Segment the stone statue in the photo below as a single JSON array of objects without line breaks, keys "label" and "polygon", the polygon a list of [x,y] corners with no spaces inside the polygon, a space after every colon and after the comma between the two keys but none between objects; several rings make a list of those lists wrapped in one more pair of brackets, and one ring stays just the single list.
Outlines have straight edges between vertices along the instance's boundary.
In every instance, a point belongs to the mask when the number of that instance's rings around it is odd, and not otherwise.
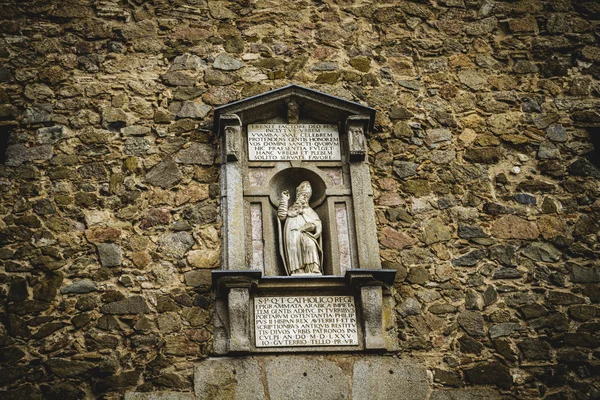
[{"label": "stone statue", "polygon": [[[320,218],[309,205],[309,200],[312,194],[312,189],[309,181],[303,181],[296,190],[296,201],[288,209],[290,194],[286,189],[281,193],[278,207],[280,252],[284,261],[285,269],[288,275],[309,274],[322,274],[321,268],[323,256],[321,241],[322,225]],[[282,230],[281,223],[285,223]]]}]

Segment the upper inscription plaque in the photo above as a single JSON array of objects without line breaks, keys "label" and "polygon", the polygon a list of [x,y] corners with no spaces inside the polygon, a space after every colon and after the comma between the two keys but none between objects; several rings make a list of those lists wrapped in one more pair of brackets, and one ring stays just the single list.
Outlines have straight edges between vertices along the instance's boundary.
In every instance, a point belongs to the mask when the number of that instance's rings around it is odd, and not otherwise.
[{"label": "upper inscription plaque", "polygon": [[250,161],[285,161],[289,160],[326,161],[341,161],[339,133],[337,125],[331,124],[248,124],[248,148]]}]

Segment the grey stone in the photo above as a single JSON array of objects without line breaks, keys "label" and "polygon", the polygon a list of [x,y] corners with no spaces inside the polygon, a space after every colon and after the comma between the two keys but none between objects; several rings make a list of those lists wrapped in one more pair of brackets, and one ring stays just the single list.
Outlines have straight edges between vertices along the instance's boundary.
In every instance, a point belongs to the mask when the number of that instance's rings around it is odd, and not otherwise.
[{"label": "grey stone", "polygon": [[456,157],[456,152],[453,150],[435,150],[431,153],[430,160],[434,163],[440,165],[446,165],[453,161]]},{"label": "grey stone", "polygon": [[185,101],[179,110],[176,114],[177,117],[182,118],[203,119],[211,111],[211,107],[205,104],[191,101]]},{"label": "grey stone", "polygon": [[497,269],[493,274],[492,277],[494,279],[516,279],[521,278],[523,274],[519,271],[513,268],[508,268],[505,267]]},{"label": "grey stone", "polygon": [[455,389],[445,390],[439,389],[433,390],[428,400],[499,400],[506,399],[506,397],[491,389],[467,388],[463,388],[459,389]]},{"label": "grey stone", "polygon": [[489,363],[482,363],[474,367],[470,368],[464,370],[465,380],[468,382],[475,384],[490,384],[495,385],[503,389],[507,390],[511,388],[513,380],[508,367],[497,362],[493,362]]},{"label": "grey stone", "polygon": [[186,285],[194,287],[202,286],[206,286],[210,285],[212,281],[211,278],[211,270],[205,269],[195,270],[184,273],[184,280]]},{"label": "grey stone", "polygon": [[339,69],[337,63],[333,62],[316,62],[311,68],[312,71],[334,71]]},{"label": "grey stone", "polygon": [[105,314],[119,315],[134,314],[143,314],[148,313],[151,311],[144,298],[140,295],[135,295],[119,301],[109,303],[102,306],[101,312]]},{"label": "grey stone", "polygon": [[149,127],[138,125],[130,125],[132,126],[128,126],[121,129],[121,133],[126,136],[143,136],[147,135],[151,133],[151,129]]},{"label": "grey stone", "polygon": [[412,80],[413,81],[405,80],[398,80],[397,83],[402,87],[412,90],[420,90],[421,86],[421,85],[418,81]]},{"label": "grey stone", "polygon": [[437,128],[435,129],[431,129],[427,130],[425,139],[425,143],[430,147],[435,147],[434,145],[438,143],[445,142],[450,142],[452,139],[452,134],[450,130],[445,128]]},{"label": "grey stone", "polygon": [[121,248],[117,245],[113,243],[100,243],[96,245],[97,247],[101,265],[105,267],[114,267],[122,265],[122,253]]},{"label": "grey stone", "polygon": [[88,279],[82,279],[64,287],[59,291],[63,294],[76,294],[87,293],[92,292],[97,290],[97,286],[96,283]]},{"label": "grey stone", "polygon": [[551,291],[547,293],[547,299],[551,304],[558,305],[566,305],[581,304],[585,303],[585,299],[572,293],[568,292],[555,291]]},{"label": "grey stone", "polygon": [[125,154],[138,156],[147,154],[150,147],[150,142],[146,139],[142,137],[130,137],[125,140],[124,151]]},{"label": "grey stone", "polygon": [[413,297],[408,297],[397,309],[398,313],[404,317],[412,315],[419,315],[422,311],[420,303]]},{"label": "grey stone", "polygon": [[6,158],[6,165],[16,167],[20,166],[22,163],[37,160],[50,160],[53,156],[53,146],[49,145],[43,145],[29,148],[22,144],[15,144],[7,147],[5,154]]},{"label": "grey stone", "polygon": [[51,372],[57,376],[63,378],[76,376],[87,372],[96,367],[95,363],[83,361],[72,360],[64,358],[49,358],[45,363]]},{"label": "grey stone", "polygon": [[550,361],[552,358],[551,352],[552,348],[547,342],[537,339],[527,338],[518,343],[518,346],[522,353],[525,360]]},{"label": "grey stone", "polygon": [[173,63],[169,69],[169,71],[188,70],[196,70],[206,65],[206,63],[199,57],[195,55],[187,54],[188,53],[181,55],[177,56],[173,61]]},{"label": "grey stone", "polygon": [[191,248],[195,242],[192,236],[189,232],[183,231],[172,233],[165,233],[158,239],[158,243],[160,247],[160,251],[164,254],[171,257],[178,258],[182,258]]},{"label": "grey stone", "polygon": [[494,303],[498,298],[498,294],[494,286],[490,285],[485,289],[485,290],[483,294],[484,307],[486,307]]},{"label": "grey stone", "polygon": [[337,364],[322,357],[283,356],[265,360],[266,381],[270,398],[277,399],[315,399],[315,388],[319,388],[317,396],[321,399],[349,399],[350,378]]},{"label": "grey stone", "polygon": [[166,189],[175,185],[183,177],[177,165],[170,156],[167,156],[146,175],[146,180],[151,184]]},{"label": "grey stone", "polygon": [[558,124],[556,124],[549,126],[546,130],[546,137],[550,140],[556,142],[563,143],[567,141],[568,139],[568,135],[565,129],[562,125]]},{"label": "grey stone", "polygon": [[471,69],[467,69],[459,71],[458,76],[460,82],[471,89],[475,91],[485,89],[487,85],[487,78],[485,74],[479,71]]},{"label": "grey stone", "polygon": [[489,330],[489,334],[492,339],[505,336],[509,336],[512,332],[523,329],[521,325],[517,323],[502,323],[496,324],[491,326]]},{"label": "grey stone", "polygon": [[506,244],[498,244],[500,245],[491,246],[489,249],[489,255],[491,259],[497,261],[501,264],[507,266],[516,266],[516,253],[517,247],[512,245]]},{"label": "grey stone", "polygon": [[225,53],[223,53],[216,57],[213,64],[213,68],[223,70],[230,71],[237,70],[243,67],[244,63]]},{"label": "grey stone", "polygon": [[213,165],[214,160],[216,155],[216,151],[214,147],[208,144],[200,143],[193,143],[192,145],[185,149],[179,151],[175,156],[175,162],[179,163],[188,164]]},{"label": "grey stone", "polygon": [[488,237],[480,226],[472,226],[461,224],[459,224],[458,229],[458,236],[463,239],[478,238],[484,238]]},{"label": "grey stone", "polygon": [[595,283],[600,282],[600,266],[592,266],[586,267],[577,265],[573,265],[570,274],[570,278],[571,282],[576,283]]},{"label": "grey stone", "polygon": [[[197,400],[227,399],[238,400],[258,400],[267,398],[264,390],[262,381],[261,370],[256,359],[249,357],[242,358],[219,358],[202,360],[195,368],[194,373],[194,389]],[[286,365],[280,373],[287,371]],[[272,393],[270,398],[275,398]]]},{"label": "grey stone", "polygon": [[197,81],[198,81],[198,77],[195,73],[191,73],[186,71],[172,71],[164,74],[161,77],[166,84],[172,86],[194,86]]},{"label": "grey stone", "polygon": [[525,248],[522,252],[524,256],[534,261],[551,262],[556,262],[560,260],[562,253],[552,245],[548,243],[542,242],[535,242],[537,243],[532,243]]},{"label": "grey stone", "polygon": [[482,298],[478,292],[472,289],[468,289],[466,292],[465,297],[465,308],[469,310],[481,310],[483,307],[483,303]]},{"label": "grey stone", "polygon": [[194,393],[180,392],[175,392],[166,391],[162,392],[126,392],[123,400],[196,400]]},{"label": "grey stone", "polygon": [[524,193],[517,193],[513,195],[513,198],[518,202],[522,204],[530,205],[534,205],[538,202],[537,201],[536,197],[530,194]]},{"label": "grey stone", "polygon": [[411,162],[403,161],[394,161],[393,165],[393,169],[397,176],[402,179],[411,176],[416,175],[419,164]]},{"label": "grey stone", "polygon": [[560,152],[558,148],[552,143],[550,142],[542,142],[539,147],[537,155],[538,159],[560,159]]},{"label": "grey stone", "polygon": [[428,221],[427,222],[424,227],[423,240],[428,245],[439,242],[443,241],[447,241],[451,239],[451,232],[447,224],[437,218],[435,218]]},{"label": "grey stone", "polygon": [[457,320],[459,324],[468,334],[472,336],[477,337],[485,336],[484,323],[483,317],[480,312],[474,311],[464,311],[458,315]]},{"label": "grey stone", "polygon": [[589,176],[600,180],[600,170],[587,159],[585,158],[580,158],[571,164],[570,164],[567,170],[568,173],[575,176],[585,176],[585,177]]},{"label": "grey stone", "polygon": [[39,128],[36,132],[36,137],[37,143],[42,144],[55,144],[66,136],[68,131],[66,127],[61,125],[55,125],[55,126]]},{"label": "grey stone", "polygon": [[487,256],[487,251],[484,249],[477,249],[457,258],[452,260],[452,264],[455,266],[473,266],[477,264],[480,260]]},{"label": "grey stone", "polygon": [[37,104],[26,109],[24,116],[23,122],[27,124],[37,124],[46,122],[50,122],[52,119],[52,113],[53,107],[49,104]]},{"label": "grey stone", "polygon": [[384,356],[370,356],[357,360],[354,365],[353,377],[352,400],[359,400],[368,399],[375,400],[394,399],[400,397],[404,400],[418,400],[425,399],[428,391],[427,372],[422,364]]}]

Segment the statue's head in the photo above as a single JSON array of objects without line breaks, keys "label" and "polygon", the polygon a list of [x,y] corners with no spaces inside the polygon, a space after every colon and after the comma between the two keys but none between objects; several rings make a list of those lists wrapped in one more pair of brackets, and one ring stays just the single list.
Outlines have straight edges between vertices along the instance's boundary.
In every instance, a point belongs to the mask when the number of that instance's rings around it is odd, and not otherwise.
[{"label": "statue's head", "polygon": [[308,202],[312,194],[312,188],[309,182],[308,181],[304,181],[297,187],[296,192],[296,198],[298,199],[302,199]]}]

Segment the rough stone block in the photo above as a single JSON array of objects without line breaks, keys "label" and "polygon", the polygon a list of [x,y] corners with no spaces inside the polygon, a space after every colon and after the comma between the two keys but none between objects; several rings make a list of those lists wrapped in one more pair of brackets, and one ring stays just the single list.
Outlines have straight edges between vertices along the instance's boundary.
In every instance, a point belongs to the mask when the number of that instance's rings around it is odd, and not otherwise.
[{"label": "rough stone block", "polygon": [[376,400],[399,398],[400,394],[404,400],[412,400],[425,399],[428,391],[427,376],[426,369],[422,365],[405,361],[390,357],[376,356],[364,358],[356,361],[354,365],[352,399],[357,400],[367,399]]},{"label": "rough stone block", "polygon": [[337,365],[333,362],[320,357],[286,356],[281,356],[265,360],[265,369],[267,376],[267,385],[271,399],[289,399],[299,400],[304,399],[311,400],[317,398],[322,400],[335,399],[349,399],[350,377]]},{"label": "rough stone block", "polygon": [[434,390],[428,400],[498,400],[508,398],[491,389],[465,388],[464,389],[442,390]]},{"label": "rough stone block", "polygon": [[125,393],[124,400],[195,400],[195,397],[193,393],[177,392],[129,392]]},{"label": "rough stone block", "polygon": [[[227,399],[242,400],[246,399],[253,400],[266,399],[262,382],[260,369],[257,360],[253,358],[221,358],[217,359],[209,359],[205,360],[195,368],[194,383],[195,394],[198,400]],[[287,371],[288,367],[287,364],[281,371]],[[273,393],[271,393],[271,398],[276,398]]]}]

